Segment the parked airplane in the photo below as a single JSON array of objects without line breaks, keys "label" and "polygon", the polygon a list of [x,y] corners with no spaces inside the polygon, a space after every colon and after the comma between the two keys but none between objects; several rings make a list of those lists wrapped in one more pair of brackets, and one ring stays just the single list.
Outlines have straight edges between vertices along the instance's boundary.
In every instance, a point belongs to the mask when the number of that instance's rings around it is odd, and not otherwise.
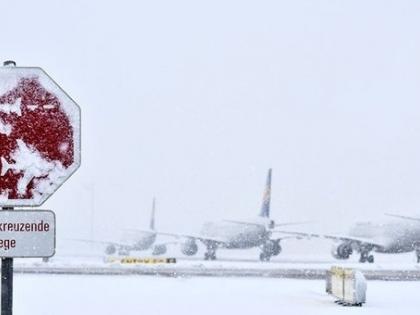
[{"label": "parked airplane", "polygon": [[261,261],[268,261],[273,256],[278,255],[281,251],[280,241],[284,238],[272,238],[273,228],[277,226],[291,225],[296,223],[275,224],[270,218],[271,185],[272,171],[270,168],[267,177],[262,206],[258,217],[250,221],[225,220],[213,222],[207,222],[203,224],[201,231],[198,235],[157,232],[159,234],[172,236],[184,239],[181,243],[181,252],[185,255],[190,256],[195,255],[198,251],[197,240],[205,245],[206,249],[204,256],[205,260],[216,260],[216,250],[220,248],[233,249],[248,249],[257,247],[261,249],[260,258]]},{"label": "parked airplane", "polygon": [[289,231],[282,231],[282,233],[294,235],[300,238],[305,237],[320,237],[334,240],[341,243],[333,246],[332,255],[337,259],[348,259],[352,253],[356,251],[360,254],[359,262],[366,262],[373,263],[374,259],[373,252],[392,254],[415,251],[418,263],[420,260],[420,224],[404,223],[395,221],[382,224],[374,224],[369,222],[359,223],[353,226],[350,230],[348,234],[344,235],[324,234],[308,233]]},{"label": "parked airplane", "polygon": [[[420,223],[420,217],[414,217],[404,216],[392,214],[386,214],[386,215],[398,218],[407,220],[416,221]],[[417,240],[415,248],[415,251],[417,259],[417,263],[420,263],[420,240]]]},{"label": "parked airplane", "polygon": [[[155,229],[155,198],[153,200],[150,223],[148,230],[139,230],[131,229],[123,230],[121,240],[116,242],[112,241],[86,240],[75,240],[87,243],[102,244],[106,246],[104,251],[106,255],[111,255],[117,253],[120,255],[129,255],[130,251],[141,251],[145,250],[150,249],[155,242],[157,235]],[[160,245],[155,245],[154,252],[159,254],[163,253]]]}]

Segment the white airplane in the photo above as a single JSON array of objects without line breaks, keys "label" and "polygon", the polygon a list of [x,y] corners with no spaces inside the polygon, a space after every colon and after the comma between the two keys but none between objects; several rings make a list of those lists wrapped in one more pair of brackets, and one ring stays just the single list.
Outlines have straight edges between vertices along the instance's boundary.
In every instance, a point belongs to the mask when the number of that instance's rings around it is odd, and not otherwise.
[{"label": "white airplane", "polygon": [[[417,221],[419,224],[420,222],[420,217],[412,217],[399,215],[391,214],[386,214],[386,215],[402,219],[406,220]],[[417,263],[420,263],[420,239],[418,239],[415,244],[415,246],[414,246],[417,259]]]},{"label": "white airplane", "polygon": [[[76,239],[74,240],[76,241],[88,243],[101,244],[106,246],[104,252],[108,255],[112,255],[116,253],[119,255],[129,255],[131,251],[142,251],[150,249],[156,241],[157,234],[155,230],[155,198],[153,200],[150,223],[148,230],[139,230],[131,229],[123,230],[123,234],[120,241],[116,242],[112,241],[86,240]],[[154,249],[154,253],[163,254],[162,250],[162,246],[156,245]]]},{"label": "white airplane", "polygon": [[353,252],[358,252],[360,255],[359,262],[364,263],[366,262],[373,263],[374,259],[372,252],[384,253],[389,254],[403,253],[415,251],[418,263],[420,260],[420,224],[397,222],[396,221],[381,224],[368,222],[358,223],[351,228],[348,234],[343,235],[325,234],[309,233],[290,231],[282,231],[282,233],[298,236],[298,238],[309,237],[318,237],[330,239],[340,243],[333,245],[332,254],[336,259],[348,259]]},{"label": "white airplane", "polygon": [[[296,224],[292,223],[276,224],[270,217],[271,184],[272,170],[269,169],[267,177],[266,185],[261,209],[258,217],[252,220],[248,221],[225,220],[212,222],[207,222],[203,224],[201,231],[198,235],[157,232],[157,234],[173,236],[184,240],[180,243],[181,251],[184,255],[191,256],[195,255],[198,251],[197,241],[201,242],[207,248],[204,257],[205,260],[216,260],[216,251],[218,248],[235,249],[248,249],[257,247],[261,249],[260,258],[261,261],[268,261],[273,256],[277,256],[281,251],[280,241],[285,237],[277,238],[272,238],[272,233],[276,232],[273,227]],[[161,245],[161,248],[166,250],[165,245]]]}]

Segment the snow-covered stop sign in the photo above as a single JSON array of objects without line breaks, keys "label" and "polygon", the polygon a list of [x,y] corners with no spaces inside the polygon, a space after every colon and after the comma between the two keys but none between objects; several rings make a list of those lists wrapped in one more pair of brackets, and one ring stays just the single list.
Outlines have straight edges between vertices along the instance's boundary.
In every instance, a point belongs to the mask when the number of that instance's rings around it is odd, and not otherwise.
[{"label": "snow-covered stop sign", "polygon": [[0,206],[39,206],[58,189],[58,187],[72,175],[80,165],[80,108],[41,68],[15,67],[0,67],[0,202]]}]

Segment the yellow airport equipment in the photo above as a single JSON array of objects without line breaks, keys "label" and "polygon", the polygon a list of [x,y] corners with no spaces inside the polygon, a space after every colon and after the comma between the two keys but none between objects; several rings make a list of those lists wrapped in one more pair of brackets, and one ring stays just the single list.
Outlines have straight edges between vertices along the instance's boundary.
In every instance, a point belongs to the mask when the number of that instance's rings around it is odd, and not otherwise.
[{"label": "yellow airport equipment", "polygon": [[169,264],[176,263],[176,258],[169,258],[139,257],[106,257],[106,262],[110,263],[131,264],[129,265],[146,264]]},{"label": "yellow airport equipment", "polygon": [[363,274],[359,271],[355,269],[349,268],[343,268],[334,266],[329,270],[327,271],[326,282],[326,292],[337,298],[338,298],[337,303],[342,305],[349,306],[360,306],[366,302],[366,291],[367,289],[366,280]]}]

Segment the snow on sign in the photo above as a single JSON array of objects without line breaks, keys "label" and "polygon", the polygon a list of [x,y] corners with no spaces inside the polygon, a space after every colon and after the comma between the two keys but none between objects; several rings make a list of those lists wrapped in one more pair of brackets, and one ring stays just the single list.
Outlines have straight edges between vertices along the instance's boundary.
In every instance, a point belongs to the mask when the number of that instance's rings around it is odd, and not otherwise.
[{"label": "snow on sign", "polygon": [[55,251],[55,217],[54,213],[50,211],[40,210],[33,211],[29,210],[18,210],[14,211],[0,211],[0,257],[50,257],[54,255]]},{"label": "snow on sign", "polygon": [[0,191],[0,206],[40,206],[65,181],[76,171],[80,164],[80,108],[41,68],[23,67],[0,67]]}]

